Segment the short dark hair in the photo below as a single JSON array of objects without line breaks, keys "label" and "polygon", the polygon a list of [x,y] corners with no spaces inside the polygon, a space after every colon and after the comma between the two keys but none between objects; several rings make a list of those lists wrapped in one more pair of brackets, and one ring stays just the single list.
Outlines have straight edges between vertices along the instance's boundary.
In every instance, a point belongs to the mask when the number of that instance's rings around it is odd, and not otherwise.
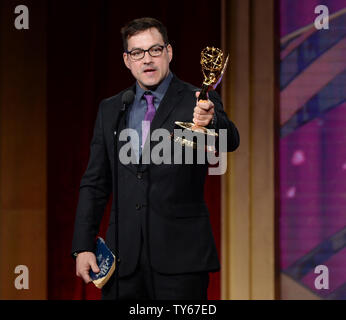
[{"label": "short dark hair", "polygon": [[128,49],[128,39],[132,36],[142,31],[144,31],[151,28],[155,28],[159,31],[162,36],[164,43],[164,44],[168,44],[168,39],[167,30],[166,28],[161,22],[154,18],[149,17],[145,17],[141,18],[135,19],[131,21],[122,28],[121,27],[121,31],[125,53]]}]

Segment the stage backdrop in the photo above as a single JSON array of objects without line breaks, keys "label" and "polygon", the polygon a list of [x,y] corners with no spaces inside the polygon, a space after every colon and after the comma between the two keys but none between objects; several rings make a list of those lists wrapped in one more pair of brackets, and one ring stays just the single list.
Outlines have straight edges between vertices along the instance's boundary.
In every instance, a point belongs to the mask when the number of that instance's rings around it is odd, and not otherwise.
[{"label": "stage backdrop", "polygon": [[[178,77],[199,87],[203,79],[199,63],[201,50],[208,45],[220,46],[220,1],[167,1],[133,2],[123,3],[109,0],[77,1],[50,0],[47,4],[47,124],[48,156],[47,160],[48,206],[48,299],[96,299],[100,297],[100,291],[91,284],[85,286],[80,279],[75,276],[75,265],[70,255],[71,242],[80,181],[87,165],[90,143],[99,102],[104,98],[114,95],[134,82],[132,77],[122,62],[122,46],[120,28],[131,19],[146,16],[152,16],[162,21],[168,27],[168,35],[173,47],[173,58],[171,69]],[[220,254],[220,176],[209,176],[205,192],[218,249]],[[220,296],[219,272],[211,276],[209,298],[217,300]],[[100,231],[103,236],[108,222],[109,207]]]},{"label": "stage backdrop", "polygon": [[[280,259],[282,276],[281,289],[281,299],[313,298],[320,299],[346,299],[346,192],[346,90],[346,10],[345,1],[341,0],[318,1],[314,0],[281,0],[281,25],[280,110],[281,125],[280,140],[280,193],[281,197],[280,228]],[[314,22],[316,17],[315,8],[319,5],[326,5],[329,11],[329,29],[316,29]],[[329,271],[329,284],[325,289],[319,289],[318,283],[322,282],[317,279],[321,271],[314,269],[320,265],[326,266],[324,272]]]}]

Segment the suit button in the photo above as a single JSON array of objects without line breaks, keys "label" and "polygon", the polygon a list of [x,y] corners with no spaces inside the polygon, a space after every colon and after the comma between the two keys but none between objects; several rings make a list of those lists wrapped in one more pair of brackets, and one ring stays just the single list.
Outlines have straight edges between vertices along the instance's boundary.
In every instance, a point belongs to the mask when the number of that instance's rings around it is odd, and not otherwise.
[{"label": "suit button", "polygon": [[142,179],[142,173],[140,172],[137,173],[137,178],[140,179]]},{"label": "suit button", "polygon": [[136,204],[136,210],[137,210],[141,209],[141,205],[140,204]]}]

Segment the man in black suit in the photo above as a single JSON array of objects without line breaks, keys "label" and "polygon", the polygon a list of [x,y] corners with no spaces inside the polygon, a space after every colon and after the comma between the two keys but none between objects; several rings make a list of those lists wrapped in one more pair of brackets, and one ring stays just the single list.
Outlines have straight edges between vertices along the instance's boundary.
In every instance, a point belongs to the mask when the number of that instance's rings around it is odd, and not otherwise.
[{"label": "man in black suit", "polygon": [[[124,62],[136,80],[135,86],[129,88],[135,93],[135,97],[124,113],[120,111],[123,106],[122,98],[127,89],[112,97],[102,101],[98,112],[92,140],[88,167],[81,181],[72,247],[72,252],[76,258],[76,274],[84,279],[86,283],[91,281],[89,274],[90,267],[95,273],[99,271],[94,254],[95,240],[106,204],[113,189],[114,179],[117,179],[117,209],[113,201],[110,220],[106,237],[107,244],[114,253],[116,248],[116,221],[118,221],[118,255],[120,261],[118,265],[118,286],[113,275],[102,289],[102,299],[114,299],[117,293],[119,299],[206,299],[210,272],[219,270],[220,266],[212,233],[208,211],[204,199],[204,184],[209,164],[182,164],[168,163],[158,164],[141,162],[145,148],[149,144],[149,152],[155,144],[150,145],[150,134],[156,129],[161,128],[173,133],[175,121],[190,121],[192,114],[194,124],[202,126],[211,126],[218,130],[227,129],[227,151],[234,151],[239,146],[239,136],[236,128],[223,110],[222,103],[216,92],[210,92],[208,101],[197,101],[198,93],[196,88],[180,80],[170,72],[169,65],[173,54],[171,46],[168,42],[166,28],[154,18],[141,18],[131,22],[122,29],[125,52],[123,53]],[[125,142],[119,140],[119,133],[127,128],[138,134],[139,146],[144,145],[144,149],[134,146],[134,156],[136,163],[125,163],[118,157]],[[114,155],[114,134],[116,123],[119,123],[117,149]],[[143,120],[150,124],[149,134],[143,124]]]}]

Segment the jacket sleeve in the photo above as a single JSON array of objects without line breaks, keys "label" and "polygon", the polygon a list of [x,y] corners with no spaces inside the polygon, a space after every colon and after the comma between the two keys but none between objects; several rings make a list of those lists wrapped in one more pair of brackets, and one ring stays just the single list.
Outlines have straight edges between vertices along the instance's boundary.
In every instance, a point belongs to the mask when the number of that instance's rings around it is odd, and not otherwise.
[{"label": "jacket sleeve", "polygon": [[95,238],[98,233],[100,224],[110,195],[112,190],[112,175],[109,160],[107,156],[106,148],[103,131],[103,117],[102,115],[104,102],[101,102],[96,119],[93,135],[90,147],[90,154],[87,168],[81,180],[77,210],[75,220],[74,230],[71,253],[82,251],[93,251],[95,247]]},{"label": "jacket sleeve", "polygon": [[[227,153],[235,150],[238,148],[240,141],[239,133],[235,125],[228,117],[223,108],[223,105],[220,97],[216,91],[210,91],[209,96],[210,100],[214,103],[214,109],[215,113],[214,118],[214,127],[217,133],[219,133],[220,129],[227,129]],[[225,147],[222,149],[226,149]]]}]

